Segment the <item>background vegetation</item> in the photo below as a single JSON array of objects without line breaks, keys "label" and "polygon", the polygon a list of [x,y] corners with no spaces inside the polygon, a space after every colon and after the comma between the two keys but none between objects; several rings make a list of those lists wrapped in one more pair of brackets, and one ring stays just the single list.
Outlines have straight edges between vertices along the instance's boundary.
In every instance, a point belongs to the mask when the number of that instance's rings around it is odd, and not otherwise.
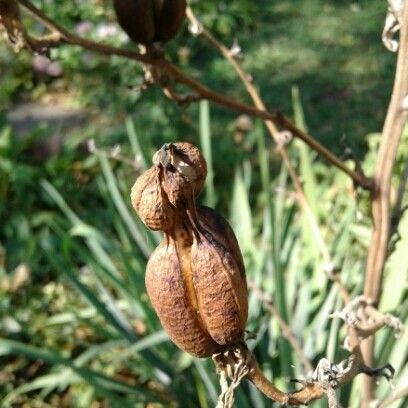
[{"label": "background vegetation", "polygon": [[[164,98],[156,86],[141,93],[142,70],[137,64],[115,57],[108,59],[70,46],[51,51],[52,64],[23,52],[15,56],[5,42],[0,43],[0,387],[1,406],[54,407],[144,406],[152,402],[158,406],[211,407],[217,399],[218,387],[212,361],[193,359],[170,344],[151,308],[144,289],[144,268],[148,256],[160,237],[145,229],[130,208],[129,192],[134,179],[150,162],[152,153],[166,141],[189,140],[202,147],[214,176],[208,183],[200,201],[216,207],[232,222],[244,255],[248,279],[273,299],[284,291],[287,318],[307,357],[314,363],[324,356],[335,362],[343,357],[341,324],[327,316],[341,305],[337,292],[324,274],[325,264],[316,244],[316,237],[299,210],[288,177],[261,122],[247,120],[202,102],[183,110]],[[202,0],[191,4],[206,26],[226,45],[237,39],[243,51],[243,67],[251,73],[269,110],[283,110],[329,148],[345,158],[362,159],[364,169],[371,169],[391,88],[395,57],[383,48],[380,39],[386,6],[383,0],[350,1],[306,0],[299,2],[232,0],[227,2]],[[304,183],[305,193],[333,261],[351,293],[360,293],[371,227],[367,196],[353,190],[350,180],[321,161],[300,142],[293,141],[288,152]],[[257,338],[248,341],[264,371],[285,389],[289,378],[303,378],[306,373],[297,355],[289,352],[275,322],[255,293],[251,291],[248,328]],[[200,80],[239,99],[248,100],[232,69],[201,39],[190,36],[186,28],[165,50],[173,61]],[[34,2],[64,26],[81,34],[118,45],[127,41],[115,22],[110,1]],[[394,237],[384,281],[380,310],[391,312],[407,321],[408,216],[405,212]],[[376,356],[378,364],[390,361],[397,370],[396,387],[408,384],[408,334],[396,339],[385,329],[377,335]],[[271,405],[247,382],[237,391],[237,407],[265,407]],[[341,389],[341,402],[348,407],[359,407],[359,382]],[[395,190],[408,154],[408,132],[405,132],[395,170]],[[23,102],[39,104],[46,120],[35,120],[20,113]],[[391,387],[384,381],[379,382],[378,399],[388,395]],[[70,108],[64,121],[53,116],[63,109]],[[277,276],[284,277],[284,288],[276,288]],[[407,400],[401,400],[392,407],[405,407]],[[313,403],[313,407],[325,407],[325,400]],[[97,149],[88,149],[91,138]]]}]

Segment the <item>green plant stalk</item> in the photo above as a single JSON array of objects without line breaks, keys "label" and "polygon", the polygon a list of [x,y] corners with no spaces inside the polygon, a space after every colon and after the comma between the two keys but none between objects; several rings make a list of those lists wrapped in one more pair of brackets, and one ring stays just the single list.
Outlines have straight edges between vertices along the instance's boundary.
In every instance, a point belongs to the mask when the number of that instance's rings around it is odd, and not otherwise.
[{"label": "green plant stalk", "polygon": [[202,150],[207,163],[207,175],[205,183],[206,188],[205,193],[205,201],[207,206],[211,207],[215,207],[216,201],[216,197],[214,185],[214,176],[212,155],[211,144],[211,137],[210,116],[209,105],[208,101],[205,100],[200,102],[200,113],[199,117],[200,131],[200,138]]},{"label": "green plant stalk", "polygon": [[135,127],[134,123],[131,117],[127,115],[125,122],[128,137],[132,151],[135,157],[141,165],[143,169],[147,169],[149,161],[140,143]]},{"label": "green plant stalk", "polygon": [[101,153],[97,153],[98,158],[105,178],[107,186],[113,201],[124,223],[128,228],[130,233],[144,255],[147,259],[152,251],[152,248],[149,248],[147,243],[142,234],[138,229],[129,211],[124,202],[113,173],[109,164],[109,162],[105,154]]},{"label": "green plant stalk", "polygon": [[[269,240],[271,247],[271,252],[270,256],[273,266],[274,285],[275,285],[274,296],[277,309],[279,314],[286,323],[288,322],[288,315],[286,303],[286,296],[282,266],[280,256],[281,243],[271,193],[271,184],[269,174],[269,169],[267,152],[263,130],[262,123],[258,120],[256,130],[259,159],[260,166],[262,187],[266,202],[266,210],[268,214],[271,225],[271,230]],[[287,340],[282,338],[279,344],[281,367],[284,374],[288,376],[293,376],[293,370],[292,365],[293,359],[290,345]]]}]

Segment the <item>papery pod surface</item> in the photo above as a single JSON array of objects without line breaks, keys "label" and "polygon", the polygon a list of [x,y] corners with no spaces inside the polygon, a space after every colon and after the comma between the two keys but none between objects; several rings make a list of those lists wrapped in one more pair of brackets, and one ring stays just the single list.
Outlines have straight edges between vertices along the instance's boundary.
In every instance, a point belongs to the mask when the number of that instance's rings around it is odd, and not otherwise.
[{"label": "papery pod surface", "polygon": [[248,311],[247,298],[247,288],[242,257],[238,244],[231,228],[225,219],[215,211],[209,208],[198,208],[198,214],[200,233],[195,236],[191,248],[191,262],[194,287],[196,291],[201,316],[211,337],[219,344],[223,345],[237,342],[243,338]]},{"label": "papery pod surface", "polygon": [[168,334],[170,338],[178,347],[196,357],[207,357],[219,350],[219,346],[209,335],[206,329],[202,324],[197,316],[197,312],[187,294],[187,289],[174,243],[169,244],[165,239],[156,249],[151,256],[147,265],[146,271],[145,282],[148,295],[163,327]]},{"label": "papery pod surface", "polygon": [[163,171],[157,167],[152,167],[138,177],[131,190],[131,199],[132,205],[144,224],[149,228],[153,230],[161,230],[166,231],[171,229],[174,217],[174,210],[169,204],[166,194],[163,193],[160,173]]}]

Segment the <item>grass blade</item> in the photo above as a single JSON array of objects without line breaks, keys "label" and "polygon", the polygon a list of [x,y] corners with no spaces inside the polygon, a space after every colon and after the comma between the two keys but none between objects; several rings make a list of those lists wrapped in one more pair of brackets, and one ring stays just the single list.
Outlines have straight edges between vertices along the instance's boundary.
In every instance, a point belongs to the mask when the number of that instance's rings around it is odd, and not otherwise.
[{"label": "grass blade", "polygon": [[210,118],[209,105],[208,101],[204,100],[200,102],[200,114],[199,118],[200,128],[200,136],[202,152],[206,160],[207,164],[207,175],[205,185],[206,186],[205,193],[205,204],[210,207],[214,207],[216,203],[216,197],[214,185],[214,176],[212,156],[211,143],[211,137]]}]

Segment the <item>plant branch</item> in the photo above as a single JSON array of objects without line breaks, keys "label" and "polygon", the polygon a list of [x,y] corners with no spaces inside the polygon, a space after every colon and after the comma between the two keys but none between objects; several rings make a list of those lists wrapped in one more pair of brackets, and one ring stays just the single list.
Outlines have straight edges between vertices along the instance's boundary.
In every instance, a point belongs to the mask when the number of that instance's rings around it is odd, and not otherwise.
[{"label": "plant branch", "polygon": [[[291,179],[296,192],[296,197],[310,226],[317,245],[324,259],[325,266],[332,265],[332,260],[319,228],[318,224],[306,198],[303,189],[302,184],[291,163],[282,141],[281,133],[272,120],[265,120],[265,124],[271,136],[278,146],[277,150],[281,157]],[[255,107],[260,110],[267,110],[255,87],[250,79],[250,77],[243,69],[235,57],[234,53],[214,37],[199,21],[190,7],[186,8],[186,15],[191,24],[190,31],[194,34],[200,34],[215,48],[219,51],[224,58],[228,61],[237,74],[254,103]],[[348,302],[349,298],[345,297],[343,292],[341,293],[344,303]]]},{"label": "plant branch", "polygon": [[[263,374],[254,360],[247,378],[255,384],[260,391],[273,400],[282,404],[293,405],[307,404],[313,400],[318,399],[326,394],[332,406],[335,406],[335,395],[334,391],[350,381],[359,374],[363,373],[369,378],[382,376],[389,380],[394,376],[394,369],[389,364],[379,368],[371,368],[364,363],[360,345],[363,339],[372,335],[385,326],[391,327],[398,334],[402,327],[401,323],[393,317],[388,315],[383,315],[365,302],[364,298],[360,297],[353,300],[337,315],[343,319],[347,328],[346,349],[350,351],[350,356],[338,364],[332,364],[326,359],[321,359],[311,379],[304,381],[298,381],[303,385],[300,390],[290,393],[284,393],[275,387]],[[361,321],[352,309],[358,306],[370,319],[374,319],[369,326],[365,320]]]},{"label": "plant branch", "polygon": [[168,61],[163,56],[151,55],[154,53],[149,53],[143,54],[129,50],[113,47],[85,39],[69,32],[48,17],[27,0],[19,0],[19,2],[36,20],[40,22],[51,31],[59,35],[59,40],[55,35],[55,41],[44,41],[40,38],[36,39],[33,45],[36,50],[46,47],[56,47],[63,43],[80,46],[86,49],[100,53],[104,55],[116,55],[141,62],[155,67],[163,75],[167,75],[175,81],[188,87],[197,93],[202,99],[206,99],[214,103],[234,111],[273,121],[284,129],[289,130],[294,136],[302,140],[313,149],[322,157],[344,172],[352,178],[355,183],[363,188],[370,190],[372,186],[372,181],[362,174],[347,167],[344,163],[328,150],[306,133],[297,128],[287,117],[280,113],[271,113],[265,110],[258,109],[240,102],[211,90],[184,73]]},{"label": "plant branch", "polygon": [[[400,31],[399,48],[396,71],[393,90],[382,133],[382,137],[375,169],[374,180],[374,187],[372,191],[372,205],[373,229],[365,273],[364,294],[365,298],[371,301],[374,305],[378,303],[384,265],[386,260],[390,230],[390,196],[392,172],[401,135],[405,125],[408,114],[407,100],[408,96],[408,6],[406,2],[400,23]],[[364,401],[363,406],[367,407],[372,398],[372,382],[368,378],[364,383]],[[368,364],[372,364],[374,344],[372,340],[363,345],[364,355]]]},{"label": "plant branch", "polygon": [[[343,320],[347,329],[347,334],[345,346],[349,352],[349,356],[338,364],[333,364],[325,358],[320,360],[312,376],[305,380],[294,380],[302,386],[299,390],[287,393],[280,390],[264,376],[254,357],[243,342],[230,346],[222,352],[213,355],[213,360],[216,366],[222,388],[222,397],[228,395],[228,400],[233,402],[233,392],[241,380],[245,377],[250,381],[265,395],[272,400],[284,405],[300,405],[307,404],[326,395],[329,402],[329,407],[339,407],[335,390],[351,381],[359,374],[364,374],[369,377],[383,377],[389,380],[394,376],[395,371],[390,364],[377,368],[371,368],[364,363],[360,345],[363,339],[375,333],[385,326],[391,327],[398,336],[402,328],[401,322],[392,316],[381,314],[361,296],[348,303],[342,310],[335,314]],[[229,405],[220,404],[219,406],[224,408]],[[228,378],[232,382],[228,385]]]},{"label": "plant branch", "polygon": [[400,42],[396,73],[393,90],[384,125],[374,177],[374,187],[372,193],[372,214],[374,226],[367,262],[365,281],[364,294],[367,299],[371,299],[374,303],[378,302],[382,271],[384,266],[389,238],[390,218],[390,193],[392,172],[400,139],[408,114],[408,108],[403,106],[404,100],[408,95],[408,7],[405,6],[401,27]]},{"label": "plant branch", "polygon": [[[213,355],[213,359],[222,382],[225,387],[223,393],[232,393],[243,377],[237,378],[236,374],[238,370],[262,392],[266,396],[270,399],[283,405],[306,405],[315,400],[327,395],[331,407],[337,407],[335,394],[335,390],[354,379],[357,375],[362,373],[371,377],[378,377],[382,376],[388,379],[393,378],[394,370],[390,365],[378,368],[370,368],[365,365],[357,342],[349,357],[336,365],[331,363],[326,359],[321,359],[316,368],[311,378],[305,381],[295,380],[302,385],[300,389],[293,392],[285,393],[279,389],[264,376],[255,359],[248,349],[245,343],[239,343],[220,353]],[[226,384],[226,377],[230,377],[232,382],[229,388]]]}]

